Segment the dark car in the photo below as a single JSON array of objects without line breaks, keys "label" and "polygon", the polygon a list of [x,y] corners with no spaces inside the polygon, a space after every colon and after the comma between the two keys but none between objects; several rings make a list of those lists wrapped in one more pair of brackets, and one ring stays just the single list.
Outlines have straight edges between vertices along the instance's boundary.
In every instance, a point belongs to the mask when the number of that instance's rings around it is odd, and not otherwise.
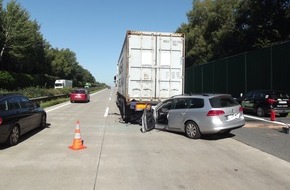
[{"label": "dark car", "polygon": [[7,143],[12,146],[18,144],[20,136],[29,131],[33,129],[38,127],[45,128],[46,126],[46,119],[47,115],[44,109],[42,109],[39,105],[34,103],[24,96],[20,94],[0,94],[0,143]]},{"label": "dark car", "polygon": [[250,112],[254,113],[258,116],[262,117],[271,113],[271,110],[283,117],[286,117],[290,111],[290,102],[289,95],[286,93],[282,91],[274,90],[254,90],[256,91],[251,91],[245,94],[240,100],[240,102],[243,108],[244,112]]},{"label": "dark car", "polygon": [[83,88],[79,89],[76,89],[72,92],[70,94],[70,102],[89,102],[90,100],[90,95],[88,90]]}]

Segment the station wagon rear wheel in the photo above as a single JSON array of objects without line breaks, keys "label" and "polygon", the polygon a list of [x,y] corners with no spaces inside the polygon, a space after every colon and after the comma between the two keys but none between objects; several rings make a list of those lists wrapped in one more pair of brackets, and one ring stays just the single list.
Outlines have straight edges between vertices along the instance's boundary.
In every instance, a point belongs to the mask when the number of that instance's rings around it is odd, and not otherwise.
[{"label": "station wagon rear wheel", "polygon": [[263,108],[262,107],[258,107],[256,111],[257,116],[262,117],[266,116],[265,115],[265,112]]},{"label": "station wagon rear wheel", "polygon": [[12,146],[16,145],[17,144],[18,144],[20,136],[20,131],[18,126],[16,125],[14,125],[8,138],[8,139],[7,143]]},{"label": "station wagon rear wheel", "polygon": [[202,136],[201,135],[198,125],[192,121],[188,121],[185,125],[185,133],[188,138],[194,139],[198,139]]}]

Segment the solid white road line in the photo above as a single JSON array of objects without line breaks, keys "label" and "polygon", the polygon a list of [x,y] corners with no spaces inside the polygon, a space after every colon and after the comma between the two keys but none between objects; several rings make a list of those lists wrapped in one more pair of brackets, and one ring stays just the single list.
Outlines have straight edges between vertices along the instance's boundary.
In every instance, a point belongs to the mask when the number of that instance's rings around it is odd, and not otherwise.
[{"label": "solid white road line", "polygon": [[58,106],[52,109],[45,111],[48,112],[49,112],[60,108],[71,104],[72,103],[67,103],[65,104],[64,104],[60,106]]},{"label": "solid white road line", "polygon": [[[105,112],[104,117],[107,117],[109,112],[109,107],[107,107]],[[111,95],[113,94],[110,94],[109,101],[110,103],[111,99]]]},{"label": "solid white road line", "polygon": [[108,116],[109,108],[110,107],[107,107],[105,112],[104,117],[107,117]]},{"label": "solid white road line", "polygon": [[261,118],[253,116],[243,114],[245,115],[243,116],[249,118],[253,119],[267,122],[272,123],[278,124],[281,125],[290,125],[282,122],[275,121],[271,121]]}]

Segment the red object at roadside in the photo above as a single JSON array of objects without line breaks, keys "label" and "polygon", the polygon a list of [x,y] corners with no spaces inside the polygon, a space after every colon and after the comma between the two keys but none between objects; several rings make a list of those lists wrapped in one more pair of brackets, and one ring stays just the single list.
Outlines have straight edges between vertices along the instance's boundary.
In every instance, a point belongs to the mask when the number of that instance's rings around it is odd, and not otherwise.
[{"label": "red object at roadside", "polygon": [[271,110],[271,121],[275,121],[275,114],[274,110]]}]

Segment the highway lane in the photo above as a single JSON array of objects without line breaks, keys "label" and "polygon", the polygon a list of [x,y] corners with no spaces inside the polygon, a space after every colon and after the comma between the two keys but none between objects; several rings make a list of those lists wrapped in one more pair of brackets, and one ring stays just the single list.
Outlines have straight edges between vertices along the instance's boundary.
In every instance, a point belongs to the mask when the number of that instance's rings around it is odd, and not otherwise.
[{"label": "highway lane", "polygon": [[[1,189],[78,189],[93,189],[101,149],[104,136],[105,126],[111,122],[104,115],[105,110],[112,103],[109,99],[112,93],[108,90],[92,95],[91,102],[87,103],[72,103],[68,102],[55,106],[46,109],[48,116],[47,123],[48,127],[40,131],[33,132],[26,135],[21,143],[14,147],[3,148],[0,153],[0,167],[1,171],[0,178]],[[69,149],[68,146],[72,145],[75,133],[76,124],[79,119],[81,136],[87,149],[76,151]]]},{"label": "highway lane", "polygon": [[[289,189],[290,183],[290,166],[289,162],[267,153],[234,139],[238,134],[226,137],[220,136],[208,137],[197,140],[190,140],[182,134],[153,130],[147,133],[140,133],[140,126],[122,123],[119,112],[115,104],[115,92],[111,90],[105,90],[91,96],[91,103],[66,103],[48,108],[48,125],[46,129],[34,131],[25,136],[17,146],[11,147],[0,147],[0,179],[1,189],[27,189],[32,190],[37,189],[90,189],[94,190],[101,189],[202,189]],[[81,136],[87,149],[75,151],[68,148],[72,143],[77,120],[79,119]]]},{"label": "highway lane", "polygon": [[287,117],[275,116],[274,121],[271,121],[271,120],[270,116],[261,117],[257,117],[257,116],[252,114],[244,113],[245,117],[246,117],[246,121],[250,121],[249,122],[253,121],[257,122],[260,121],[264,121],[259,123],[265,123],[265,122],[272,125],[281,125],[290,124],[290,118],[288,115]]},{"label": "highway lane", "polygon": [[233,138],[248,145],[270,154],[285,160],[286,161],[290,162],[290,135],[283,132],[282,126],[283,127],[287,126],[284,124],[289,124],[289,117],[276,117],[275,121],[270,121],[270,117],[265,117],[261,118],[253,115],[245,115],[246,123],[245,127],[230,132],[234,135]]}]

